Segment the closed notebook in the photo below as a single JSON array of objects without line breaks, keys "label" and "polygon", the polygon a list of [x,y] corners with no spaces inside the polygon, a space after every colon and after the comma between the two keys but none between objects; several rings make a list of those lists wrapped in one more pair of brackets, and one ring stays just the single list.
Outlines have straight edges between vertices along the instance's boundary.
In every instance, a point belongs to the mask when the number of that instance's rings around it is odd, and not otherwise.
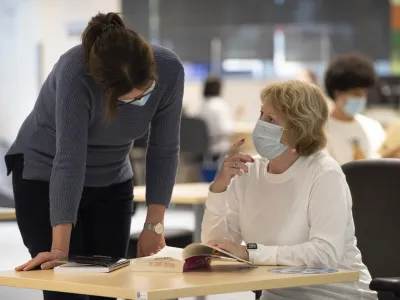
[{"label": "closed notebook", "polygon": [[212,258],[221,258],[233,261],[237,261],[249,266],[253,266],[250,262],[237,257],[230,253],[216,247],[198,243],[193,243],[184,248],[185,249],[170,247],[166,246],[158,253],[152,256],[135,259],[131,260],[131,267],[134,272],[174,272],[172,273],[186,272],[194,270],[206,269],[210,266]]},{"label": "closed notebook", "polygon": [[63,264],[55,268],[54,267],[54,272],[84,272],[105,273],[109,273],[127,266],[130,264],[130,260],[121,258],[115,258],[104,256],[71,256],[65,261],[58,261]]}]

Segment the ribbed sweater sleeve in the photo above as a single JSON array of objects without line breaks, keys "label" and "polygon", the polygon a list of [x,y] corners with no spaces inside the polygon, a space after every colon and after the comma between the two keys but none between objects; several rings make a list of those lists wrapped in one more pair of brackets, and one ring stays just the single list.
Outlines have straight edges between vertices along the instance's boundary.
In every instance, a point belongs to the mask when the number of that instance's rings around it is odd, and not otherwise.
[{"label": "ribbed sweater sleeve", "polygon": [[56,97],[55,111],[56,131],[56,153],[54,158],[50,182],[50,218],[52,226],[62,223],[76,223],[79,205],[84,184],[87,152],[87,148],[89,117],[89,94],[85,86],[80,82],[79,77],[68,74],[69,67],[64,67],[64,72],[59,72],[59,76],[55,79]]},{"label": "ribbed sweater sleeve", "polygon": [[154,204],[160,204],[168,206],[170,201],[175,180],[178,163],[180,140],[180,128],[182,105],[184,86],[184,72],[182,64],[178,63],[176,70],[171,70],[168,76],[171,80],[177,78],[175,86],[170,92],[164,96],[166,101],[163,101],[152,120],[150,128],[150,133],[146,163],[146,201],[147,205]]}]

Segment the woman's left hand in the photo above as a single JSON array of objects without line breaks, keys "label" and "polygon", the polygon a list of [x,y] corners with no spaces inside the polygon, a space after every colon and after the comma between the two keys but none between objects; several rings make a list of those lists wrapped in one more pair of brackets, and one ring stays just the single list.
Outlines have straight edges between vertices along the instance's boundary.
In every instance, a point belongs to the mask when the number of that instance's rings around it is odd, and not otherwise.
[{"label": "woman's left hand", "polygon": [[43,270],[53,269],[55,267],[60,265],[61,264],[57,262],[61,260],[65,260],[69,257],[67,253],[63,251],[58,249],[54,249],[49,252],[42,252],[40,253],[35,257],[30,260],[26,263],[15,268],[16,271],[29,271],[38,267]]},{"label": "woman's left hand", "polygon": [[220,238],[222,239],[213,240],[208,242],[208,246],[209,245],[219,248],[228,252],[242,259],[247,261],[249,260],[249,256],[248,252],[247,247],[236,243],[226,238]]},{"label": "woman's left hand", "polygon": [[155,254],[162,250],[166,245],[164,236],[163,235],[159,235],[149,230],[143,230],[139,237],[137,247],[137,256],[138,258],[143,257],[150,256]]}]

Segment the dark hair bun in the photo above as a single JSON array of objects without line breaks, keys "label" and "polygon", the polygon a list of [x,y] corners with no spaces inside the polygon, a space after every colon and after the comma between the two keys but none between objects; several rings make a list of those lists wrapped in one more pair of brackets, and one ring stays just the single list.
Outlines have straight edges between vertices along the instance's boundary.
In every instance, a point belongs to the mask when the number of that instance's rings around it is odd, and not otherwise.
[{"label": "dark hair bun", "polygon": [[85,55],[86,62],[88,59],[91,51],[94,44],[99,37],[105,32],[112,28],[122,29],[126,28],[124,23],[120,16],[116,13],[111,12],[106,14],[100,13],[91,18],[85,30],[82,35],[82,43]]},{"label": "dark hair bun", "polygon": [[115,26],[121,28],[125,28],[125,25],[122,19],[117,13],[111,12],[106,14],[98,13],[96,16],[92,17],[91,21],[89,23],[89,27],[90,25],[95,26]]}]

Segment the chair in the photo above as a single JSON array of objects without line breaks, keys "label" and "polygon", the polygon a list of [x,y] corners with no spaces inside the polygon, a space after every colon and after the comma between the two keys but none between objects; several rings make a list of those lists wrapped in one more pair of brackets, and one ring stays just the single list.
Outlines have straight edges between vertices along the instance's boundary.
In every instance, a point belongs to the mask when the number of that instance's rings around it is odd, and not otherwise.
[{"label": "chair", "polygon": [[400,299],[400,237],[399,233],[400,229],[400,159],[378,159],[376,160],[365,160],[348,163],[342,166],[344,172],[350,189],[353,201],[353,213],[356,230],[356,235],[363,259],[369,270],[373,279],[370,285],[370,289],[378,292],[379,300]]},{"label": "chair", "polygon": [[182,153],[186,153],[190,154],[194,156],[202,156],[207,154],[209,149],[209,139],[207,127],[206,123],[200,118],[196,118],[182,117],[181,121],[180,144],[180,148]]},{"label": "chair", "polygon": [[[208,134],[207,127],[205,123],[202,119],[182,116],[181,120],[180,141],[180,151],[182,152],[189,153],[195,155],[202,155],[207,153],[209,145],[208,144]],[[145,134],[134,142],[134,147],[141,148],[147,148],[149,134],[148,130]]]},{"label": "chair", "polygon": [[[209,145],[209,138],[207,128],[207,126],[203,120],[199,118],[193,118],[185,116],[182,116],[181,120],[180,141],[180,151],[181,155],[185,157],[185,162],[188,164],[201,164],[204,156],[208,153]],[[140,138],[134,141],[134,148],[143,150],[144,154],[147,147],[149,136],[149,130]],[[132,162],[133,167],[135,167],[135,162],[136,162],[144,166],[145,164],[145,155],[135,158]],[[144,177],[143,173],[140,177]]]},{"label": "chair", "polygon": [[[206,123],[202,119],[183,116],[181,120],[181,133],[180,137],[181,141],[180,145],[182,157],[185,165],[191,171],[191,175],[189,179],[190,182],[207,181],[205,175],[209,175],[212,176],[214,164],[211,163],[212,161],[209,155],[209,149],[210,139]],[[204,164],[206,161],[207,165]]]},{"label": "chair", "polygon": [[7,153],[9,149],[9,145],[5,142],[1,140],[0,141],[0,207],[14,208],[15,206],[14,200],[13,193],[12,179],[11,176],[7,176],[7,169],[5,163],[4,158]]},{"label": "chair", "polygon": [[[203,120],[195,118],[190,118],[183,116],[181,120],[180,143],[180,149],[181,153],[188,154],[192,157],[202,157],[208,152],[208,140],[207,127]],[[193,233],[189,230],[182,228],[174,229],[166,228],[164,234],[165,239],[168,246],[183,248],[192,243],[193,241]],[[130,237],[128,251],[128,258],[136,258],[136,248],[140,232],[134,232]],[[147,136],[146,136],[135,142],[135,146],[145,148],[147,147]]]}]

